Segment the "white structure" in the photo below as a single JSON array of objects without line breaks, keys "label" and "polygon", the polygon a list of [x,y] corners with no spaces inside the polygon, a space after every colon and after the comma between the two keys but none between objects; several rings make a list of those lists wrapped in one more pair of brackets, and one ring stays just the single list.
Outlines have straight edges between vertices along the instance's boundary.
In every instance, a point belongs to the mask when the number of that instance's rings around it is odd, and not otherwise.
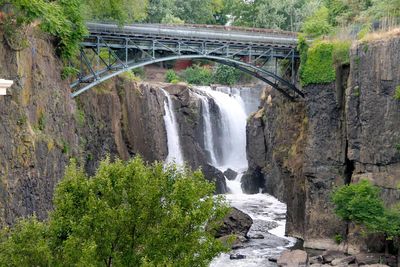
[{"label": "white structure", "polygon": [[13,81],[9,80],[0,79],[0,95],[5,95],[7,94],[7,90],[13,83]]}]

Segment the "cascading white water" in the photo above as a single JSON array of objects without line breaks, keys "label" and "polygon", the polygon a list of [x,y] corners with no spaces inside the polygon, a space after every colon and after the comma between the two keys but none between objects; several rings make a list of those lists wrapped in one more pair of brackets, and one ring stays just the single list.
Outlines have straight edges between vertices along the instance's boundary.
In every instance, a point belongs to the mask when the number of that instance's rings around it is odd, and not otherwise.
[{"label": "cascading white water", "polygon": [[217,163],[217,167],[223,171],[229,168],[241,172],[247,169],[248,164],[246,156],[246,119],[247,117],[245,112],[243,103],[238,95],[228,94],[222,92],[211,90],[211,87],[196,87],[196,89],[202,92],[207,96],[213,99],[219,108],[220,112],[220,122],[221,136],[218,136],[218,142],[221,148],[222,155],[216,159]]},{"label": "cascading white water", "polygon": [[164,101],[164,108],[165,112],[164,119],[167,135],[168,155],[165,162],[168,163],[174,162],[181,165],[184,163],[184,159],[182,153],[179,137],[178,126],[175,114],[173,113],[174,107],[173,102],[168,92],[162,89],[162,90],[166,97],[167,101]]},{"label": "cascading white water", "polygon": [[206,152],[207,152],[210,159],[210,164],[214,166],[218,165],[217,164],[216,156],[214,150],[214,143],[212,130],[211,123],[211,117],[208,98],[202,95],[198,94],[196,94],[199,98],[201,100],[202,106],[203,123],[204,139],[204,145]]}]

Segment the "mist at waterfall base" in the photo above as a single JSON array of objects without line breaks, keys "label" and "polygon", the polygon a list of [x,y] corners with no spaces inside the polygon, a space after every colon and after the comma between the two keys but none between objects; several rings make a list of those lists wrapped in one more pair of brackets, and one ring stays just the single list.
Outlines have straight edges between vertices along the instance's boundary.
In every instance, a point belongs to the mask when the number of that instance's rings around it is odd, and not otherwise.
[{"label": "mist at waterfall base", "polygon": [[[263,235],[263,239],[250,239],[243,247],[227,254],[222,254],[213,260],[210,267],[238,266],[254,267],[263,266],[277,266],[267,259],[275,258],[290,246],[294,245],[295,239],[284,237],[286,205],[270,195],[261,193],[253,195],[243,194],[240,181],[248,166],[246,155],[246,121],[248,116],[258,108],[260,91],[253,88],[240,88],[218,87],[214,89],[206,86],[193,87],[191,94],[200,100],[203,126],[203,148],[209,163],[223,172],[230,168],[238,173],[236,179],[232,181],[225,179],[230,192],[225,196],[232,206],[237,208],[250,215],[253,220],[253,224],[247,236]],[[166,125],[169,153],[165,163],[175,162],[181,164],[184,160],[179,139],[179,127],[175,118],[173,102],[167,92],[163,90],[166,100],[164,104],[165,112],[164,120]],[[230,254],[240,254],[247,257],[243,259],[230,260]]]}]

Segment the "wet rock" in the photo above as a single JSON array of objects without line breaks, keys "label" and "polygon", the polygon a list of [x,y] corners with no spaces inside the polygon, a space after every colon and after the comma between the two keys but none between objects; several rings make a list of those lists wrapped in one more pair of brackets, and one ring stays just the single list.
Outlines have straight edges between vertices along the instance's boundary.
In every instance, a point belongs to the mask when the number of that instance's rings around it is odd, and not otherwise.
[{"label": "wet rock", "polygon": [[206,165],[202,167],[202,170],[205,178],[210,181],[215,183],[216,187],[216,193],[219,194],[223,194],[227,192],[229,192],[228,191],[225,179],[223,173],[213,166],[209,164],[206,164]]},{"label": "wet rock", "polygon": [[246,258],[246,256],[241,254],[231,254],[230,257],[231,260],[235,260],[244,259]]},{"label": "wet rock", "polygon": [[341,266],[350,264],[355,262],[355,256],[346,256],[348,257],[334,259],[331,263],[332,266]]},{"label": "wet rock", "polygon": [[376,253],[360,253],[356,255],[355,255],[357,263],[360,264],[365,265],[372,264],[376,264],[382,262],[382,259],[385,258],[384,254]]},{"label": "wet rock", "polygon": [[292,251],[287,251],[283,252],[281,256],[278,258],[277,263],[279,267],[287,266],[289,267],[294,266],[303,267],[307,266],[308,262],[308,256],[306,252],[302,250],[296,250]]},{"label": "wet rock", "polygon": [[273,257],[268,258],[268,261],[273,262],[275,262],[276,263],[278,259]]},{"label": "wet rock", "polygon": [[228,215],[223,219],[223,224],[219,229],[215,229],[214,236],[218,238],[219,237],[225,236],[229,235],[234,234],[246,237],[249,230],[252,225],[253,221],[251,217],[245,213],[235,208],[232,208]]},{"label": "wet rock", "polygon": [[256,234],[250,237],[252,239],[264,239],[265,237],[261,234]]},{"label": "wet rock", "polygon": [[229,168],[224,172],[224,176],[229,180],[235,180],[238,174],[237,172]]},{"label": "wet rock", "polygon": [[310,257],[309,259],[309,263],[312,264],[322,263],[323,261],[323,259],[321,255],[317,255],[319,256]]},{"label": "wet rock", "polygon": [[330,263],[334,260],[340,258],[344,258],[346,257],[344,253],[340,251],[336,251],[328,250],[329,251],[325,251],[322,256],[323,260],[323,263]]}]

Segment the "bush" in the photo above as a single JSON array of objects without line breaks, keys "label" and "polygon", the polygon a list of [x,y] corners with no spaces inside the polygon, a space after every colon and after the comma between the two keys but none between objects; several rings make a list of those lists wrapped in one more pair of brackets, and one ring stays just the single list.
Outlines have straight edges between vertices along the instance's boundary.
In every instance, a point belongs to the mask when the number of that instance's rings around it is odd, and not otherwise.
[{"label": "bush", "polygon": [[[21,257],[28,261],[24,266],[182,266],[207,266],[212,259],[225,249],[222,243],[205,230],[205,225],[221,220],[228,210],[223,198],[213,196],[214,185],[206,181],[200,171],[192,172],[172,165],[165,167],[159,162],[150,166],[145,164],[141,158],[137,157],[127,162],[117,161],[111,164],[109,160],[103,161],[94,176],[89,178],[73,161],[67,169],[65,176],[56,189],[54,200],[55,207],[48,222],[43,224],[35,220],[26,227],[24,223],[18,223],[14,228],[1,235],[0,244],[0,266],[22,266],[12,264],[14,258]],[[21,236],[18,240],[15,236]]]},{"label": "bush", "polygon": [[174,70],[170,69],[169,71],[168,69],[165,75],[165,81],[169,83],[173,83],[173,81],[179,81],[179,77],[178,76]]},{"label": "bush", "polygon": [[228,66],[224,65],[218,65],[215,69],[214,73],[213,74],[213,79],[215,83],[232,86],[238,82],[241,76],[241,71],[233,67]]},{"label": "bush", "polygon": [[316,41],[308,48],[306,56],[301,57],[306,58],[305,62],[301,62],[302,65],[301,70],[301,81],[302,85],[329,83],[334,81],[336,77],[335,69],[333,65],[333,51],[334,47],[332,43],[324,41]]},{"label": "bush", "polygon": [[314,41],[309,47],[304,37],[300,37],[299,40],[298,48],[300,52],[300,61],[301,59],[300,74],[302,85],[329,83],[335,81],[336,77],[335,66],[349,64],[350,60],[349,52],[351,43],[348,41],[319,41],[321,40]]},{"label": "bush", "polygon": [[188,68],[184,71],[183,75],[185,79],[189,84],[202,85],[210,85],[213,81],[213,75],[211,70],[207,68],[198,66],[199,65],[195,65],[195,66]]}]

